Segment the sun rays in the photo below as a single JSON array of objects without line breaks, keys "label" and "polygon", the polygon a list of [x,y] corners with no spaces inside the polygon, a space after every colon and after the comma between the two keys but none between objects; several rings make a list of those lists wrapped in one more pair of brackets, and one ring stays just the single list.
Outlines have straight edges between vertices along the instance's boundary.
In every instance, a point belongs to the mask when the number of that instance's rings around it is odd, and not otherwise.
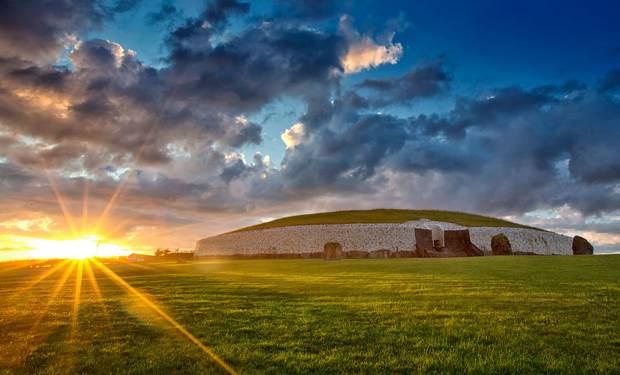
[{"label": "sun rays", "polygon": [[77,269],[76,273],[75,282],[73,302],[73,306],[71,318],[71,325],[72,337],[74,337],[76,332],[77,326],[77,321],[80,307],[81,299],[81,295],[83,275],[85,261],[77,261]]},{"label": "sun rays", "polygon": [[[108,323],[111,321],[98,278],[104,277],[118,287],[126,292],[132,299],[146,307],[149,311],[163,320],[179,334],[194,345],[214,363],[227,373],[236,374],[235,370],[199,339],[170,315],[153,299],[131,285],[108,266],[96,258],[66,259],[44,271],[25,286],[19,289],[15,296],[19,296],[22,304],[27,302],[23,299],[28,295],[32,303],[42,304],[32,317],[29,333],[25,337],[24,348],[20,357],[15,359],[18,364],[23,362],[28,356],[49,333],[44,328],[43,322],[54,314],[58,314],[58,308],[62,309],[63,300],[70,315],[67,328],[69,341],[72,345],[78,345],[79,335],[88,332],[81,327],[79,318],[84,302],[96,303]],[[27,292],[36,286],[48,281],[53,275],[60,273],[50,286],[51,290],[42,301],[34,300],[34,294]],[[88,299],[85,294],[84,278],[88,279],[89,288],[94,298]],[[67,358],[68,364],[72,363],[73,358]],[[43,285],[40,290],[45,290],[48,285]]]},{"label": "sun rays", "polygon": [[237,374],[234,370],[207,346],[169,315],[153,301],[134,287],[133,287],[109,268],[96,259],[92,259],[92,263],[98,268],[109,278],[123,288],[130,294],[135,297],[159,316],[162,318],[211,358],[214,362],[229,374]]},{"label": "sun rays", "polygon": [[[27,336],[22,360],[35,348],[37,343],[46,338],[46,332],[42,328],[42,322],[51,312],[53,306],[60,301],[59,296],[74,273],[73,290],[64,292],[70,297],[70,318],[68,324],[70,342],[76,345],[79,334],[85,332],[80,329],[80,314],[84,300],[82,296],[84,292],[83,280],[85,275],[96,301],[109,324],[111,319],[105,304],[104,295],[99,285],[95,269],[169,325],[179,334],[194,345],[214,363],[227,373],[235,375],[234,369],[187,329],[172,317],[152,299],[134,287],[97,258],[97,256],[112,256],[122,254],[124,249],[117,245],[103,242],[101,233],[110,213],[122,194],[127,182],[127,175],[123,176],[92,228],[89,228],[89,184],[85,180],[81,210],[81,219],[79,223],[72,215],[70,209],[54,178],[47,174],[52,192],[57,202],[71,237],[62,239],[33,239],[29,242],[32,258],[66,258],[45,271],[14,294],[15,298],[23,296],[29,291],[62,270],[61,274],[54,282],[50,292],[45,300],[33,302],[43,304],[33,316],[30,332]],[[125,222],[121,221],[108,231],[108,236],[120,231]],[[69,365],[74,364],[69,357]]]},{"label": "sun rays", "polygon": [[[89,228],[89,180],[84,179],[81,207],[81,221],[74,218],[57,182],[50,173],[45,173],[54,197],[57,202],[65,222],[70,237],[58,239],[30,239],[27,244],[31,249],[31,258],[64,258],[60,262],[43,272],[11,297],[22,298],[20,304],[28,303],[41,304],[33,315],[29,334],[25,337],[23,358],[16,355],[15,361],[24,360],[36,347],[36,343],[42,340],[47,335],[42,328],[42,323],[56,305],[68,297],[59,298],[63,290],[70,298],[69,340],[76,346],[78,342],[78,335],[84,333],[80,328],[80,313],[86,300],[82,298],[84,291],[83,279],[86,275],[95,300],[109,324],[111,320],[94,268],[133,298],[172,327],[175,331],[194,345],[214,363],[227,373],[236,374],[235,370],[199,339],[164,310],[157,302],[134,287],[97,258],[99,256],[107,257],[117,255],[128,255],[129,251],[116,244],[103,242],[106,237],[110,237],[121,230],[126,221],[117,223],[104,234],[104,226],[108,225],[110,213],[122,195],[127,184],[130,173],[123,174],[118,184],[100,214],[94,221],[94,225]],[[32,300],[33,296],[28,292],[62,270],[61,274],[53,283],[51,290],[44,301]],[[140,148],[136,160],[141,157],[155,129],[153,125],[149,130],[146,139]],[[72,274],[75,274],[72,291],[65,288]],[[74,355],[67,359],[70,366],[74,365]],[[22,300],[25,295],[30,295],[30,302]]]}]

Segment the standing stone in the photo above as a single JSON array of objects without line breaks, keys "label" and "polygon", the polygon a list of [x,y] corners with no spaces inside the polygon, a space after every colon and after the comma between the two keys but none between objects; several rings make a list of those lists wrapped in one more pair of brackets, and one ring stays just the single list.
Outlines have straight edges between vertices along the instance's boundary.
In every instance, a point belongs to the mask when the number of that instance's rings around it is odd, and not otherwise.
[{"label": "standing stone", "polygon": [[572,244],[573,255],[592,255],[593,253],[593,247],[585,238],[578,236],[574,236]]},{"label": "standing stone", "polygon": [[512,249],[509,240],[505,234],[501,233],[492,237],[491,244],[492,251],[492,255],[512,255]]},{"label": "standing stone", "polygon": [[430,257],[429,252],[433,251],[432,231],[427,229],[417,228],[414,229],[416,245],[415,246],[415,252],[418,257]]},{"label": "standing stone", "polygon": [[340,243],[334,242],[329,242],[324,245],[324,258],[326,259],[335,260],[342,259],[343,257],[342,245]]},{"label": "standing stone", "polygon": [[469,232],[469,230],[444,230],[444,251],[455,254],[459,254],[464,252],[469,246],[471,242]]}]

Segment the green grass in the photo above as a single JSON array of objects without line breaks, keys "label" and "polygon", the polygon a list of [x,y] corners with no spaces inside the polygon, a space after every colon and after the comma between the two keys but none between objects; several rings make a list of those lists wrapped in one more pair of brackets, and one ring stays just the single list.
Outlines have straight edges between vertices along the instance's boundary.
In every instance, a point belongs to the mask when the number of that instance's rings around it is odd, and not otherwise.
[{"label": "green grass", "polygon": [[[111,269],[138,290],[154,299],[164,310],[241,373],[509,373],[555,373],[559,374],[620,373],[620,256],[554,257],[487,257],[440,259],[324,260],[236,260],[202,261],[185,264],[110,265]],[[43,273],[44,269],[7,270],[8,265],[0,265],[0,373],[142,373],[155,374],[219,372],[208,357],[138,300],[98,271],[95,275],[103,296],[103,308],[85,274],[77,323],[72,325],[75,271],[46,311],[45,306],[62,271],[26,290],[27,283]],[[34,326],[39,316],[42,324]]]},{"label": "green grass", "polygon": [[389,209],[376,209],[372,210],[357,210],[328,212],[294,216],[287,217],[243,228],[233,231],[234,232],[300,225],[333,224],[381,223],[403,223],[409,221],[424,219],[447,222],[470,227],[512,227],[521,228],[540,229],[519,224],[500,219],[474,214],[458,212],[434,210],[411,210]]}]

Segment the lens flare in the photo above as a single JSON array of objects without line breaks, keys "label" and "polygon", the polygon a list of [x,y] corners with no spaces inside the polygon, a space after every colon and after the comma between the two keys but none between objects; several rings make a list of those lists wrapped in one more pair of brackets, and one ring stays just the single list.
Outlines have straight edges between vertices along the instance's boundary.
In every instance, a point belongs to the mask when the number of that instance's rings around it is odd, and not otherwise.
[{"label": "lens flare", "polygon": [[93,235],[75,239],[60,240],[40,239],[32,239],[28,241],[28,246],[32,249],[30,253],[30,258],[36,259],[47,258],[55,258],[84,259],[91,258],[96,256],[101,257],[124,256],[128,255],[130,251],[117,244],[106,243],[102,243],[98,237]]}]

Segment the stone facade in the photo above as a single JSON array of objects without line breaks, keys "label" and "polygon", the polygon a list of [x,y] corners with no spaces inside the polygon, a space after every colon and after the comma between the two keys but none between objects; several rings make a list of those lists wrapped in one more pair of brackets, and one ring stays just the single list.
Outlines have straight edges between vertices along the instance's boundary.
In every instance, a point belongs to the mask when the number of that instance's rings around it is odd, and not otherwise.
[{"label": "stone facade", "polygon": [[[529,253],[545,255],[572,255],[572,238],[554,233],[532,229],[489,227],[476,227],[468,228],[449,223],[436,222],[427,220],[421,220],[398,224],[354,224],[293,226],[229,233],[203,239],[198,241],[196,247],[196,256],[231,256],[250,257],[264,255],[275,257],[286,254],[303,257],[308,254],[321,254],[326,243],[335,242],[340,244],[345,255],[357,252],[371,252],[379,250],[390,250],[391,254],[418,255],[421,249],[432,249],[431,232],[439,226],[448,235],[447,242],[453,242],[448,232],[468,230],[472,244],[487,254],[491,255],[491,240],[493,236],[502,233],[506,235],[515,253]],[[416,245],[416,232],[427,235],[421,237],[421,247]]]},{"label": "stone facade", "polygon": [[486,254],[491,254],[492,250],[491,243],[493,236],[503,233],[509,240],[513,253],[532,253],[542,255],[572,255],[572,238],[570,237],[551,232],[532,229],[522,228],[488,227],[472,227],[470,230],[471,241]]},{"label": "stone facade", "polygon": [[403,224],[346,224],[342,225],[310,225],[275,228],[230,233],[208,238],[198,241],[196,251],[196,256],[207,255],[232,255],[282,253],[303,253],[322,252],[326,243],[331,242],[336,242],[342,245],[342,251],[369,251],[386,249],[394,251],[414,249],[415,243],[414,231],[411,227]]}]

